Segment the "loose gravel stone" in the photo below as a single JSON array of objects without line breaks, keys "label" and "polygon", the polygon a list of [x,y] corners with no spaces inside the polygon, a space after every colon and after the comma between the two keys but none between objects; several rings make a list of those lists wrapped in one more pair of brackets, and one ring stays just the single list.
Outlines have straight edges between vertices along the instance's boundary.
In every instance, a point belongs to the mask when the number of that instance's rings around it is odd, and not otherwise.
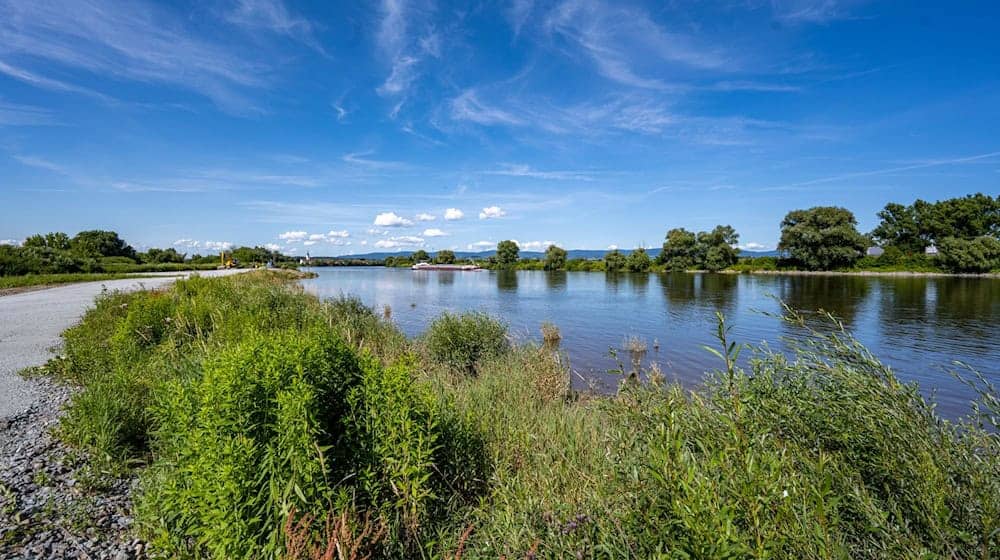
[{"label": "loose gravel stone", "polygon": [[131,560],[146,557],[144,544],[132,535],[131,494],[134,480],[114,480],[95,491],[83,490],[77,482],[86,464],[85,458],[58,441],[53,434],[62,407],[70,397],[71,389],[43,379],[35,382],[40,399],[27,410],[9,419],[0,431],[0,559],[69,559],[74,558]]}]

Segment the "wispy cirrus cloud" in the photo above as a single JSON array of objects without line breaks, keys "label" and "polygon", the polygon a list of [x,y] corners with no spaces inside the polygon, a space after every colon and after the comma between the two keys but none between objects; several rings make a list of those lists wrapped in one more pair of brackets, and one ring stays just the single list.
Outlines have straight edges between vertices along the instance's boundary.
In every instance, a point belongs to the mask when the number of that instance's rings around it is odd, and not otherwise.
[{"label": "wispy cirrus cloud", "polygon": [[314,35],[315,25],[305,17],[292,13],[281,0],[237,0],[231,8],[224,15],[224,19],[233,24],[251,31],[265,30],[292,38],[320,52],[326,54]]},{"label": "wispy cirrus cloud", "polygon": [[[660,90],[668,90],[677,87],[662,76],[652,77],[647,74],[654,72],[652,61],[688,68],[707,70],[727,70],[735,67],[735,61],[716,46],[701,43],[690,35],[665,30],[644,11],[615,4],[578,0],[567,0],[552,11],[546,23],[547,30],[571,42],[590,58],[600,75],[615,82],[632,87]],[[662,68],[656,73],[663,74]]]},{"label": "wispy cirrus cloud", "polygon": [[476,88],[468,88],[458,96],[451,100],[451,118],[455,120],[468,121],[483,125],[496,125],[519,126],[528,123],[513,112],[504,110],[480,101]]},{"label": "wispy cirrus cloud", "polygon": [[746,80],[730,80],[717,82],[709,86],[708,89],[716,91],[731,92],[749,91],[754,92],[798,92],[803,89],[798,86],[786,84]]},{"label": "wispy cirrus cloud", "polygon": [[60,165],[41,157],[35,156],[14,154],[11,157],[25,166],[33,167],[64,175],[68,175],[68,173],[64,167]]},{"label": "wispy cirrus cloud", "polygon": [[86,72],[103,79],[110,77],[141,82],[165,84],[209,98],[224,110],[240,114],[262,112],[246,95],[246,91],[266,87],[268,68],[253,59],[240,56],[232,47],[200,37],[189,29],[188,23],[157,5],[143,1],[93,0],[85,2],[70,0],[43,2],[31,0],[0,0],[0,11],[6,15],[0,21],[0,35],[5,39],[0,45],[0,54],[8,68],[7,74],[18,72],[22,81],[33,81],[37,86],[84,93],[85,89],[17,66],[12,60],[43,61],[71,70]]},{"label": "wispy cirrus cloud", "polygon": [[50,126],[59,124],[57,120],[49,110],[41,107],[6,102],[0,99],[0,126]]},{"label": "wispy cirrus cloud", "polygon": [[630,132],[644,134],[657,134],[677,119],[662,102],[640,95],[612,95],[599,100],[567,105],[557,105],[548,100],[529,96],[509,98],[498,96],[491,100],[477,88],[469,88],[450,101],[450,116],[453,121],[463,121],[485,126],[501,126],[511,128],[534,128],[548,133],[561,135],[572,134],[591,136],[613,132]]},{"label": "wispy cirrus cloud", "polygon": [[380,160],[368,157],[374,154],[374,151],[369,150],[361,152],[354,152],[346,154],[340,158],[346,163],[373,169],[397,169],[407,167],[407,164],[398,161]]},{"label": "wispy cirrus cloud", "polygon": [[801,24],[823,24],[850,17],[850,8],[861,3],[863,0],[771,0],[771,7],[774,18],[783,23],[792,25]]},{"label": "wispy cirrus cloud", "polygon": [[379,50],[389,62],[390,69],[389,74],[376,91],[382,97],[403,97],[394,106],[389,116],[395,118],[401,109],[412,84],[419,76],[419,67],[426,57],[440,57],[441,39],[427,19],[426,15],[433,11],[433,7],[413,0],[383,0],[380,7],[380,22],[375,39]]},{"label": "wispy cirrus cloud", "polygon": [[595,181],[594,177],[590,172],[578,171],[546,171],[534,169],[530,166],[522,164],[503,164],[500,169],[487,171],[483,172],[486,174],[516,177],[522,177],[547,180],[554,180],[563,181],[567,180],[584,181]]},{"label": "wispy cirrus cloud", "polygon": [[773,191],[796,190],[814,185],[837,182],[853,179],[890,174],[949,165],[959,165],[977,163],[983,160],[1000,160],[1000,151],[994,151],[975,155],[927,160],[920,163],[908,165],[834,175],[810,180],[759,189],[763,191]]},{"label": "wispy cirrus cloud", "polygon": [[106,103],[113,103],[118,102],[114,98],[105,94],[92,89],[41,76],[22,68],[16,67],[0,60],[0,73],[23,82],[43,89],[82,94]]}]

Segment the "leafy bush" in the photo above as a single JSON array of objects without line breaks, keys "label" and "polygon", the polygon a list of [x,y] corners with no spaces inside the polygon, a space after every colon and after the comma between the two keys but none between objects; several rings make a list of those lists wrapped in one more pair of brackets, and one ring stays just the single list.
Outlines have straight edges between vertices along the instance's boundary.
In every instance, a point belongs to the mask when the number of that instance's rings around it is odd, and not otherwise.
[{"label": "leafy bush", "polygon": [[[341,458],[334,447],[342,435],[346,393],[361,375],[361,367],[353,353],[335,339],[291,331],[258,337],[235,346],[207,362],[200,377],[168,383],[162,390],[153,409],[159,428],[156,434],[156,461],[146,478],[140,509],[146,529],[155,535],[155,542],[162,550],[220,558],[255,557],[260,554],[273,555],[281,546],[280,528],[289,507],[308,508],[317,503],[328,503],[334,498],[332,477],[325,464],[339,465]],[[324,449],[333,449],[327,458]]]},{"label": "leafy bush", "polygon": [[458,315],[446,313],[430,324],[425,336],[426,344],[432,358],[456,370],[471,374],[475,373],[478,367],[483,361],[503,355],[509,350],[506,325],[499,322],[482,313],[465,313]]}]

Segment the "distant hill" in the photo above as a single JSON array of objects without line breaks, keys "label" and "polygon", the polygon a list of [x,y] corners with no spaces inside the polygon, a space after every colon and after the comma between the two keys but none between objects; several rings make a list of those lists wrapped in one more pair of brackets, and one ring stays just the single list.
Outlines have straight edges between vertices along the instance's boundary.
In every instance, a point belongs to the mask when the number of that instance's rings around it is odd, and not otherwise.
[{"label": "distant hill", "polygon": [[[399,252],[375,252],[327,257],[315,255],[312,258],[353,259],[383,260],[387,257],[410,257],[414,251],[401,251]],[[572,249],[567,251],[567,259],[602,259],[608,250]],[[497,254],[495,250],[474,252],[466,251],[455,251],[456,258],[465,259],[481,260]],[[750,251],[742,250],[739,256],[748,257],[774,257],[779,255],[778,251]],[[520,251],[520,258],[533,259],[544,258],[544,252],[530,251]],[[650,256],[654,258],[661,252],[661,248],[651,248],[646,250]],[[619,249],[622,254],[629,254],[633,250]],[[433,256],[435,252],[428,251]]]}]

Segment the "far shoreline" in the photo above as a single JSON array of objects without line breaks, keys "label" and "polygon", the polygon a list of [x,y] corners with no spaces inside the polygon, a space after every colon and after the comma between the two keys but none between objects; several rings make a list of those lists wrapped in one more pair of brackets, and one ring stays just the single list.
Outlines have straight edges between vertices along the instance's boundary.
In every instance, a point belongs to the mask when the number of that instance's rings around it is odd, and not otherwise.
[{"label": "far shoreline", "polygon": [[[930,278],[935,277],[1000,279],[1000,272],[980,273],[959,273],[920,271],[820,271],[798,270],[728,270],[714,271],[693,269],[681,271],[661,270],[648,270],[647,274],[669,274],[673,273],[696,274],[752,275],[791,276],[849,276]],[[567,270],[547,271],[539,269],[524,269],[518,268],[506,269],[484,268],[477,269],[492,272],[508,271],[519,272],[566,272],[620,274],[643,274],[642,272],[587,270]],[[304,267],[319,269],[348,267],[340,264],[340,266],[310,266]],[[379,265],[376,268],[397,269],[408,269],[408,267],[402,267]],[[358,266],[355,268],[368,268],[368,266]]]}]

